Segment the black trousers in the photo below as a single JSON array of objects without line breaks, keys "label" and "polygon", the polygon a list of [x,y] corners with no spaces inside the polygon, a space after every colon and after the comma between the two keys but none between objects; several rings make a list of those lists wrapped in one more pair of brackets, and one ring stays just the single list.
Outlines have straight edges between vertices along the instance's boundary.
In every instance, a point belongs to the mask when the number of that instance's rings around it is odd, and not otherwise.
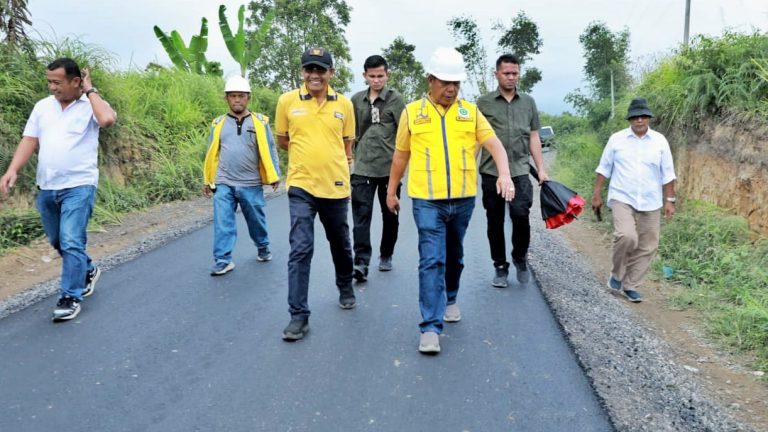
[{"label": "black trousers", "polygon": [[[370,228],[373,213],[374,199],[378,191],[378,199],[382,215],[383,225],[380,246],[380,256],[388,257],[393,255],[394,249],[398,234],[399,224],[398,216],[388,210],[386,203],[386,196],[389,177],[370,177],[352,174],[351,179],[352,192],[351,197],[353,221],[353,236],[354,264],[360,264],[369,265],[372,252]],[[396,194],[399,199],[401,190],[401,184],[399,183]]]},{"label": "black trousers", "polygon": [[482,174],[481,186],[483,194],[483,205],[486,211],[487,223],[487,236],[489,241],[491,256],[496,268],[508,268],[510,263],[506,261],[506,237],[504,233],[505,213],[505,207],[509,206],[509,211],[512,224],[512,232],[511,236],[512,248],[511,258],[515,261],[525,261],[530,243],[530,228],[529,215],[533,200],[533,188],[528,175],[518,176],[512,178],[516,190],[514,200],[508,203],[496,192],[496,186],[497,176]]}]

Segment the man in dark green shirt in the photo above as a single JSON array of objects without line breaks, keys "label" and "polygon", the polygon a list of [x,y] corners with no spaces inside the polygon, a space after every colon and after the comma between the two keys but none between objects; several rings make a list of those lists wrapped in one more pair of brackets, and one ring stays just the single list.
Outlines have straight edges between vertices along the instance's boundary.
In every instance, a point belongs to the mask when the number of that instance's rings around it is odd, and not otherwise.
[{"label": "man in dark green shirt", "polygon": [[[402,96],[394,89],[386,87],[389,74],[387,61],[377,54],[366,58],[363,76],[368,84],[368,88],[352,96],[351,100],[354,106],[356,126],[356,140],[354,148],[354,161],[353,172],[351,176],[354,249],[354,277],[359,282],[366,282],[372,250],[370,235],[370,226],[373,212],[374,198],[378,189],[378,198],[383,220],[380,254],[379,271],[388,271],[392,269],[392,257],[398,233],[399,222],[398,216],[387,209],[386,196],[390,169],[395,148],[395,139],[399,119],[405,105]],[[400,197],[400,185],[396,196]]]},{"label": "man in dark green shirt", "polygon": [[531,277],[527,265],[527,254],[530,242],[530,230],[529,215],[533,199],[533,188],[529,178],[529,157],[532,156],[539,174],[540,183],[549,179],[543,164],[542,148],[538,130],[540,126],[537,108],[534,99],[529,95],[516,91],[520,75],[520,67],[518,59],[514,55],[504,54],[497,59],[495,75],[498,82],[498,89],[479,98],[477,104],[479,110],[485,115],[503,144],[508,156],[510,173],[516,190],[515,198],[507,204],[496,192],[497,171],[490,154],[483,150],[479,169],[482,180],[483,202],[487,218],[487,234],[495,270],[492,285],[496,287],[506,287],[509,264],[506,260],[504,225],[505,219],[505,205],[509,204],[509,211],[512,223],[512,262],[515,266],[518,282],[525,285]]}]

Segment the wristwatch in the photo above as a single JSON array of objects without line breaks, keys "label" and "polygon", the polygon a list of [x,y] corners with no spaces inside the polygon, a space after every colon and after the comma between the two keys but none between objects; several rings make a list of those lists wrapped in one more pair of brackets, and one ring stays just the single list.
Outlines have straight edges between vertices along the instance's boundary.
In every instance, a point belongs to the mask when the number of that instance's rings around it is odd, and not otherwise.
[{"label": "wristwatch", "polygon": [[94,87],[93,87],[85,92],[86,97],[89,97],[90,95],[90,94],[94,93],[98,94],[99,93],[97,89]]},{"label": "wristwatch", "polygon": [[676,201],[676,197],[672,196],[673,197],[666,197],[666,201],[671,203],[675,203]]}]

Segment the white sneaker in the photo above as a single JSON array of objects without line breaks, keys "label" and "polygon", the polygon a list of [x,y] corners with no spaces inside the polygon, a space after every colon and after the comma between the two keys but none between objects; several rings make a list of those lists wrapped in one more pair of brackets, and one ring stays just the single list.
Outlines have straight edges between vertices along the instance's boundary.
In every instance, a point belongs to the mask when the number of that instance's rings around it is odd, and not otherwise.
[{"label": "white sneaker", "polygon": [[440,351],[439,335],[435,332],[423,332],[420,337],[420,341],[418,349],[421,353],[439,353]]},{"label": "white sneaker", "polygon": [[453,304],[449,305],[448,304],[443,318],[445,322],[453,323],[461,321],[461,313],[457,303]]}]

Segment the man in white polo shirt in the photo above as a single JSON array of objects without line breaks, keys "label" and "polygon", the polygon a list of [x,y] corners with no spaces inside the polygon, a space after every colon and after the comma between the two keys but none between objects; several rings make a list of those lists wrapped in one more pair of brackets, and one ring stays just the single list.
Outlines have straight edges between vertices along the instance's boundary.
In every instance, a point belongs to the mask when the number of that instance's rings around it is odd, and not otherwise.
[{"label": "man in white polo shirt", "polygon": [[79,314],[81,300],[92,293],[100,272],[86,252],[86,228],[93,209],[98,178],[98,145],[99,129],[111,126],[116,121],[116,114],[93,86],[87,68],[81,71],[75,60],[60,58],[48,64],[46,74],[50,96],[37,102],[28,120],[21,140],[6,172],[0,179],[0,191],[6,194],[16,184],[18,172],[39,148],[36,181],[38,188],[37,205],[48,240],[62,257],[62,267],[60,295],[52,317],[54,321],[71,320]]},{"label": "man in white polo shirt", "polygon": [[675,172],[669,144],[662,134],[649,128],[649,121],[653,115],[645,99],[637,97],[631,101],[626,118],[629,122],[629,127],[612,135],[604,149],[597,171],[591,206],[597,211],[602,205],[601,190],[606,179],[610,179],[608,194],[608,205],[611,209],[614,228],[613,243],[612,269],[607,284],[611,292],[622,293],[630,302],[640,302],[642,298],[637,288],[643,281],[658,247],[660,234],[660,220],[662,207],[666,218],[671,218],[675,211]]}]

